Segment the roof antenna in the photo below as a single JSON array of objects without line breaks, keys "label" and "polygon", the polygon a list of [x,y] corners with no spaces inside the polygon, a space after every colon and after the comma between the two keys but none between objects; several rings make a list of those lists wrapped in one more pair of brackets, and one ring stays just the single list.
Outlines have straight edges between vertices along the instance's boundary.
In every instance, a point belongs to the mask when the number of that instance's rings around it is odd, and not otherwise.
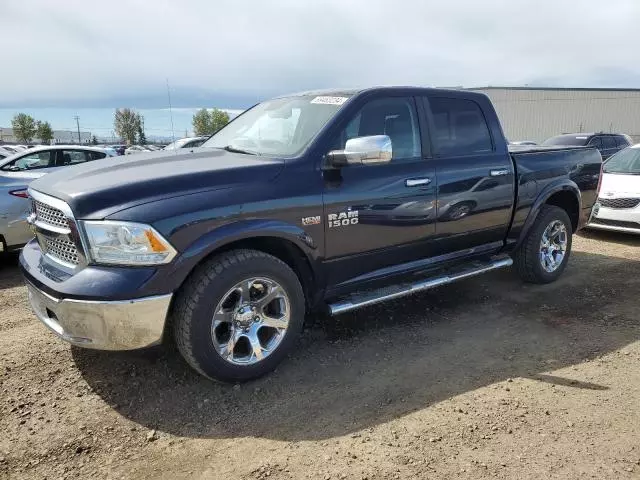
[{"label": "roof antenna", "polygon": [[[172,111],[171,99],[169,83],[168,78],[166,78],[167,91],[168,97],[170,116],[171,124],[172,144],[175,142],[175,138],[174,127]],[[174,145],[174,152],[177,156],[177,150]]]}]

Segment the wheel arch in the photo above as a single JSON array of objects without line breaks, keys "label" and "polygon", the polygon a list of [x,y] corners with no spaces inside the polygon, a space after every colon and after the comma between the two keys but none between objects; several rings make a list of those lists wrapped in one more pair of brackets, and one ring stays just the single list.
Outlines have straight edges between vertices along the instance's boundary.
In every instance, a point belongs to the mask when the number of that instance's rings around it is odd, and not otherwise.
[{"label": "wheel arch", "polygon": [[176,274],[180,273],[179,285],[176,290],[180,290],[188,279],[199,266],[216,256],[235,249],[248,249],[260,251],[272,255],[287,264],[297,275],[303,288],[308,310],[316,305],[320,296],[319,292],[323,287],[322,277],[318,265],[319,248],[313,238],[304,230],[294,225],[279,221],[250,220],[231,224],[212,231],[195,241],[181,255],[176,268]]},{"label": "wheel arch", "polygon": [[548,185],[541,191],[531,209],[519,236],[516,248],[522,244],[537,219],[543,205],[552,205],[561,208],[567,212],[572,224],[572,231],[575,233],[578,228],[582,202],[582,198],[580,190],[576,183],[568,179],[563,179]]}]

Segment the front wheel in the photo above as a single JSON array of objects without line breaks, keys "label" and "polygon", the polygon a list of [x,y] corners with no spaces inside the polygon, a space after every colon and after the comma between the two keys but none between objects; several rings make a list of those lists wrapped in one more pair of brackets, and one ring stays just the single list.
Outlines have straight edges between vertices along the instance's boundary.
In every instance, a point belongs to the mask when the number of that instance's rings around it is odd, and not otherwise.
[{"label": "front wheel", "polygon": [[516,269],[523,280],[528,282],[543,284],[555,281],[562,273],[566,267],[570,255],[572,242],[572,226],[571,221],[566,211],[556,206],[544,205],[540,212],[523,243],[514,255],[514,262]]},{"label": "front wheel", "polygon": [[178,348],[185,359],[195,370],[210,378],[228,382],[246,381],[263,375],[274,369],[292,349],[303,326],[305,311],[305,301],[302,288],[296,275],[289,266],[277,258],[262,252],[253,250],[235,250],[223,254],[208,261],[194,273],[178,296],[174,306],[174,333]]}]

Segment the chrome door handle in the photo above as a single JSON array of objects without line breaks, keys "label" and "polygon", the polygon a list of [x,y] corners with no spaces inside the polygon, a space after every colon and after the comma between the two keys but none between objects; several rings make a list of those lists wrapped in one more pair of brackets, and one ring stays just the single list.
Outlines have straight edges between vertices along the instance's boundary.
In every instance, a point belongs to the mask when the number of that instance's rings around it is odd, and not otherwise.
[{"label": "chrome door handle", "polygon": [[509,174],[510,173],[508,169],[496,169],[490,171],[490,176],[494,177],[499,176],[505,176]]},{"label": "chrome door handle", "polygon": [[429,178],[413,178],[409,179],[406,179],[404,184],[408,187],[423,186],[427,185],[431,183],[431,179]]}]

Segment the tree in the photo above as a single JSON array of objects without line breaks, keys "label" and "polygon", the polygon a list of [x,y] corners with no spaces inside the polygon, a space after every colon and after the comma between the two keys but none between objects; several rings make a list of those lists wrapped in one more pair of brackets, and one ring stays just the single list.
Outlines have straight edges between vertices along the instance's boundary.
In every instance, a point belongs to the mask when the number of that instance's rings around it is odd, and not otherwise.
[{"label": "tree", "polygon": [[136,136],[140,129],[140,117],[134,110],[127,108],[116,109],[114,116],[114,128],[116,132],[128,145],[132,145],[136,143]]},{"label": "tree", "polygon": [[37,121],[37,127],[35,135],[43,144],[50,144],[52,139],[54,138],[53,131],[49,122],[43,122]]},{"label": "tree", "polygon": [[97,137],[94,135],[93,134],[92,139],[91,143],[94,145],[97,145],[98,143]]},{"label": "tree", "polygon": [[146,136],[144,132],[144,118],[142,115],[138,114],[139,121],[138,124],[138,132],[137,130],[138,138],[138,144],[141,145],[146,145],[147,141]]},{"label": "tree", "polygon": [[210,129],[210,116],[208,111],[204,108],[194,114],[192,120],[193,129],[196,136],[202,136],[207,135]]},{"label": "tree", "polygon": [[13,117],[12,122],[12,128],[15,136],[20,140],[25,143],[29,143],[34,137],[36,133],[37,127],[36,122],[33,117],[24,113],[18,113]]},{"label": "tree", "polygon": [[210,133],[211,135],[215,133],[223,127],[230,121],[228,113],[224,111],[215,108],[210,112],[211,122],[211,128]]},{"label": "tree", "polygon": [[192,119],[192,123],[194,128],[194,134],[197,136],[207,136],[215,133],[229,122],[229,116],[227,112],[215,108],[210,111],[204,108],[195,113]]}]

